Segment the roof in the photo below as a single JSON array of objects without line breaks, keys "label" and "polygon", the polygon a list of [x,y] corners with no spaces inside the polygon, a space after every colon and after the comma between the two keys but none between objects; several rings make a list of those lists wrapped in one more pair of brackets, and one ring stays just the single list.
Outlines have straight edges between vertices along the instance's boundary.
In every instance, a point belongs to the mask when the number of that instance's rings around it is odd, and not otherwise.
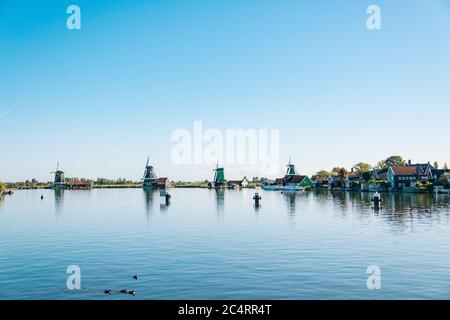
[{"label": "roof", "polygon": [[425,172],[428,167],[431,167],[429,168],[434,169],[434,167],[429,163],[418,163],[416,164],[412,164],[409,166],[417,166],[421,167],[421,169]]},{"label": "roof", "polygon": [[231,184],[240,184],[244,181],[242,180],[230,180],[226,183]]},{"label": "roof", "polygon": [[83,185],[92,184],[92,181],[90,180],[71,180],[67,182],[67,184],[74,185]]},{"label": "roof", "polygon": [[419,174],[419,175],[423,175],[424,173],[423,169],[419,166],[398,166],[394,167],[391,167],[392,170],[395,175],[411,176],[415,176]]},{"label": "roof", "polygon": [[350,172],[347,174],[347,178],[351,179],[360,178],[360,172],[358,171],[352,171],[354,172]]},{"label": "roof", "polygon": [[387,171],[385,171],[381,173],[378,173],[378,179],[383,180],[387,180]]},{"label": "roof", "polygon": [[327,177],[320,176],[316,176],[312,179],[317,182],[322,182],[328,179],[327,178]]},{"label": "roof", "polygon": [[285,178],[285,182],[288,183],[300,183],[307,177],[304,175],[290,175]]},{"label": "roof", "polygon": [[159,184],[164,184],[166,183],[168,178],[167,177],[163,177],[161,178],[157,178],[156,183]]},{"label": "roof", "polygon": [[275,180],[275,184],[283,184],[284,180],[284,178],[276,178]]},{"label": "roof", "polygon": [[330,178],[333,180],[331,181],[338,182],[342,179],[340,177],[336,175],[337,176],[333,175],[331,175],[327,178],[329,179]]}]

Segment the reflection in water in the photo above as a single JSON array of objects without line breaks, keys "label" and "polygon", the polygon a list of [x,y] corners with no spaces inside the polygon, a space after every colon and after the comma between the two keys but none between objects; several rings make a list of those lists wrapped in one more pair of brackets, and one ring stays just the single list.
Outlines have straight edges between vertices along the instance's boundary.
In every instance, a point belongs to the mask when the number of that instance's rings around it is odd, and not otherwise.
[{"label": "reflection in water", "polygon": [[[64,191],[64,213],[72,213],[54,223],[54,207],[62,209],[63,191],[46,191],[24,190],[4,199],[0,206],[0,239],[2,254],[0,259],[2,298],[38,299],[65,299],[68,295],[58,290],[60,281],[52,281],[55,277],[54,266],[60,266],[69,251],[86,266],[85,274],[92,274],[85,281],[85,286],[94,290],[81,290],[76,297],[82,299],[101,299],[104,288],[123,288],[132,274],[143,275],[139,293],[147,298],[189,299],[232,298],[238,296],[249,298],[298,299],[308,298],[327,299],[374,299],[373,292],[368,292],[364,281],[354,281],[363,277],[368,264],[381,264],[391,276],[377,297],[389,299],[449,299],[448,274],[450,267],[450,195],[414,194],[382,194],[384,208],[377,213],[372,208],[373,193],[349,192],[314,192],[285,193],[261,190],[262,206],[258,214],[252,200],[253,192],[246,190],[182,189],[174,190],[174,201],[169,208],[170,215],[155,215],[160,200],[157,191],[145,192],[138,189],[110,189],[90,192]],[[38,278],[32,268],[37,265],[43,272]],[[226,217],[213,215],[216,212],[230,212]],[[145,224],[145,212],[150,215],[151,223]],[[48,200],[38,200],[42,191]],[[336,280],[336,270],[341,270],[340,279]],[[55,192],[55,203],[51,202],[51,192]],[[287,276],[290,281],[279,281]],[[221,277],[228,274],[234,277]]]},{"label": "reflection in water", "polygon": [[144,191],[145,201],[145,206],[147,219],[151,216],[153,208],[154,192],[154,190],[148,190],[144,188],[143,191]]},{"label": "reflection in water", "polygon": [[215,189],[216,198],[216,202],[217,214],[219,215],[223,215],[224,209],[225,194],[225,190],[223,189],[221,189],[217,188],[219,189]]},{"label": "reflection in water", "polygon": [[283,192],[283,196],[284,195],[288,205],[288,211],[290,215],[295,215],[296,209],[296,192]]},{"label": "reflection in water", "polygon": [[58,215],[62,213],[63,212],[64,196],[64,189],[62,188],[55,188],[54,191],[55,203],[54,201],[55,207],[55,211]]}]

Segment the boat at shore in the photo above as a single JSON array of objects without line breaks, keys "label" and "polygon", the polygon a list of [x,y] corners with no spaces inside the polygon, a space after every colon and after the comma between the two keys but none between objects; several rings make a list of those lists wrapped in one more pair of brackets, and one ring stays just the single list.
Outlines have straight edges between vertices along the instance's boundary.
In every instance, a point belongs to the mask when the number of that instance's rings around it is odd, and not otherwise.
[{"label": "boat at shore", "polygon": [[285,191],[296,192],[300,192],[306,190],[302,187],[300,186],[286,185],[288,186],[272,185],[269,184],[267,185],[262,186],[262,189],[268,191]]}]

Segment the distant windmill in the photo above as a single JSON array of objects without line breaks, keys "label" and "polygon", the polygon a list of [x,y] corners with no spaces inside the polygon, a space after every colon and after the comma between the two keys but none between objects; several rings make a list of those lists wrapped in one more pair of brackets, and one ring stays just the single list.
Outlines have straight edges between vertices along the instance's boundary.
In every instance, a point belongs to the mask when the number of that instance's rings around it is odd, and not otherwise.
[{"label": "distant windmill", "polygon": [[286,166],[287,168],[286,175],[288,176],[292,175],[296,175],[296,172],[295,167],[292,163],[291,165],[291,157],[289,157],[289,162]]},{"label": "distant windmill", "polygon": [[157,179],[157,177],[154,171],[154,167],[149,164],[149,158],[148,156],[147,160],[143,177],[142,179],[144,188],[145,187],[156,187],[158,177]]},{"label": "distant windmill", "polygon": [[214,170],[213,168],[214,174],[214,187],[220,187],[224,185],[225,183],[224,168],[219,166],[218,161]]},{"label": "distant windmill", "polygon": [[64,185],[64,172],[60,170],[59,169],[59,160],[57,163],[56,171],[54,172],[50,172],[50,173],[55,175],[54,180],[54,186],[56,187],[60,187]]}]

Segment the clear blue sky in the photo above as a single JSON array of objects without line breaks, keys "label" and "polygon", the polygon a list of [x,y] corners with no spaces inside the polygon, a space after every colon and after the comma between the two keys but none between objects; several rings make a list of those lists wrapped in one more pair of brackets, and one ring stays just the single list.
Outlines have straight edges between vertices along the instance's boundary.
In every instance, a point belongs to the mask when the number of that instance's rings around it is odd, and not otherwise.
[{"label": "clear blue sky", "polygon": [[[392,154],[400,154],[415,161],[450,161],[449,137],[450,105],[450,6],[447,0],[385,1],[278,1],[272,0],[182,1],[172,0],[122,1],[118,0],[48,1],[0,0],[0,133],[1,139],[0,180],[9,181],[31,178],[48,181],[58,159],[68,176],[141,178],[147,155],[150,155],[158,174],[173,179],[211,179],[211,166],[175,166],[170,161],[171,133],[178,128],[192,129],[194,120],[202,120],[206,128],[279,128],[281,141],[280,158],[283,164],[291,155],[300,172],[309,174],[338,165],[349,167],[360,161],[373,163]],[[366,27],[366,8],[371,4],[380,5],[382,12],[382,31],[369,31]],[[80,5],[82,30],[67,30],[66,25],[66,7],[71,4]],[[262,174],[237,167],[229,170],[228,178]]]}]

